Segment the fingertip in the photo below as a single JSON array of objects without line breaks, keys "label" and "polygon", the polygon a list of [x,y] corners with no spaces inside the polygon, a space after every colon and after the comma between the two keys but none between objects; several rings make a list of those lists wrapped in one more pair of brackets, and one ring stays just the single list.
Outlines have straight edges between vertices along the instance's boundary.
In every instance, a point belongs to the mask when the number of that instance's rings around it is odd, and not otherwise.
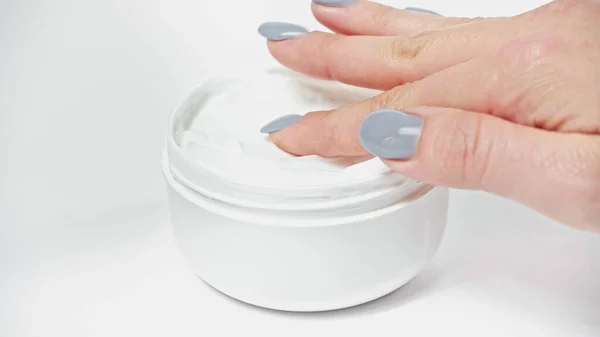
[{"label": "fingertip", "polygon": [[284,151],[289,153],[289,152],[286,147],[284,142],[285,138],[284,136],[285,132],[281,131],[277,131],[277,132],[270,133],[268,136],[269,140],[276,146]]},{"label": "fingertip", "polygon": [[336,21],[331,19],[336,16],[334,15],[339,12],[339,8],[333,8],[320,5],[313,2],[311,5],[311,11],[313,15],[317,20],[320,23],[327,27],[331,27],[332,23]]},{"label": "fingertip", "polygon": [[414,180],[421,181],[427,184],[437,185],[444,184],[441,181],[435,180],[435,176],[430,174],[427,169],[427,167],[423,167],[422,163],[416,158],[411,158],[407,159],[382,159],[382,161],[391,171],[402,175],[406,177]]},{"label": "fingertip", "polygon": [[263,129],[269,129],[268,136],[270,141],[279,148],[284,151],[294,155],[302,155],[301,146],[302,139],[297,136],[298,134],[303,135],[305,132],[301,131],[307,127],[304,125],[306,122],[305,117],[300,115],[287,115],[278,118],[267,124]]},{"label": "fingertip", "polygon": [[305,60],[301,57],[306,54],[302,50],[303,38],[296,39],[275,42],[271,41],[268,42],[268,50],[273,59],[283,66],[292,70],[303,73],[303,68]]},{"label": "fingertip", "polygon": [[299,156],[308,155],[317,155],[325,157],[330,157],[335,149],[331,135],[332,131],[331,125],[328,121],[329,111],[315,111],[307,113],[303,116],[295,123],[270,134],[271,141],[278,147],[288,153]]},{"label": "fingertip", "polygon": [[321,78],[323,58],[322,60],[323,51],[322,47],[331,41],[340,37],[333,34],[320,31],[313,31],[301,37],[280,41],[269,41],[268,45],[268,49],[271,55],[281,64],[293,70],[313,76]]},{"label": "fingertip", "polygon": [[281,130],[285,129],[299,122],[302,118],[302,116],[297,114],[290,114],[279,117],[275,119],[263,126],[260,130],[261,133],[270,134],[274,133]]},{"label": "fingertip", "polygon": [[311,9],[314,15],[323,15],[325,16],[332,15],[347,11],[348,7],[349,6],[327,6],[313,1],[311,4]]},{"label": "fingertip", "polygon": [[288,153],[292,155],[298,156],[307,155],[312,153],[306,151],[302,144],[306,141],[302,138],[300,138],[296,135],[303,133],[298,132],[299,127],[297,125],[293,125],[288,128],[278,131],[271,133],[269,136],[270,141],[276,146],[283,151]]},{"label": "fingertip", "polygon": [[353,35],[357,33],[356,27],[354,27],[348,22],[352,22],[358,13],[364,12],[364,6],[360,6],[366,1],[360,0],[346,6],[328,6],[312,2],[311,8],[313,15],[317,20],[320,23],[337,33],[348,35]]},{"label": "fingertip", "polygon": [[427,15],[442,16],[442,15],[434,11],[422,8],[416,7],[407,7],[403,10],[419,13],[421,13]]},{"label": "fingertip", "polygon": [[298,39],[292,39],[288,40],[282,40],[278,41],[268,40],[267,42],[267,46],[270,53],[274,55],[284,52],[290,48],[290,46]]},{"label": "fingertip", "polygon": [[290,125],[290,126],[273,131],[267,134],[269,138],[273,143],[277,144],[276,145],[281,143],[287,138],[286,135],[290,132],[288,131],[294,127],[294,125]]},{"label": "fingertip", "polygon": [[313,6],[315,5],[323,8],[342,9],[347,8],[361,2],[366,1],[364,0],[313,0],[312,2]]}]

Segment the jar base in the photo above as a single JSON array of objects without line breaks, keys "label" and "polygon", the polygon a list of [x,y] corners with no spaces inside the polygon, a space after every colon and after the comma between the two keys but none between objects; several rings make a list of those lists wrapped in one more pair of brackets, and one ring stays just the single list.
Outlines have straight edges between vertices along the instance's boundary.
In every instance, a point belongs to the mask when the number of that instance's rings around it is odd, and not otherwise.
[{"label": "jar base", "polygon": [[382,287],[378,287],[359,297],[344,301],[337,301],[313,303],[287,303],[284,301],[265,298],[260,299],[256,298],[250,299],[243,296],[237,296],[228,291],[226,291],[215,285],[201,276],[201,273],[195,272],[200,280],[213,289],[221,295],[242,303],[262,309],[284,312],[299,313],[313,313],[334,311],[348,309],[377,301],[391,294],[400,289],[415,277],[397,283],[393,286]]}]

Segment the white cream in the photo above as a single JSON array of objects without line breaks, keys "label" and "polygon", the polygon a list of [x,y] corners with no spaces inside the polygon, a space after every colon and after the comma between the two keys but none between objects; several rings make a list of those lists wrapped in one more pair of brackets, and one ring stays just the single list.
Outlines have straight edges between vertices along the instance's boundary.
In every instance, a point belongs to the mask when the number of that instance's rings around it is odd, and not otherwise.
[{"label": "white cream", "polygon": [[369,98],[379,92],[349,86],[329,81],[314,80],[281,68],[271,69],[219,83],[207,84],[203,86],[205,91],[210,91],[211,96],[199,109],[189,127],[181,136],[180,145],[183,155],[200,163],[205,167],[233,181],[272,186],[312,186],[336,184],[371,178],[389,172],[380,160],[367,158],[353,162],[346,159],[328,159],[316,156],[297,157],[289,154],[276,147],[267,136],[259,132],[261,127],[277,117],[290,114],[305,114],[311,111],[335,109],[349,103]]}]

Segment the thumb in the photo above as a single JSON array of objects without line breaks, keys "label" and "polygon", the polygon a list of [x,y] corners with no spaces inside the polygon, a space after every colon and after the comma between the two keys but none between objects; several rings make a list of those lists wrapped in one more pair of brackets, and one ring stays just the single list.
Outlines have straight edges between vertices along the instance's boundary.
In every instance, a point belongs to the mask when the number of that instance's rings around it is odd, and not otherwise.
[{"label": "thumb", "polygon": [[599,154],[598,139],[593,139],[588,135],[559,133],[523,126],[490,115],[455,109],[421,107],[406,109],[406,113],[395,110],[378,110],[368,115],[361,124],[359,134],[361,144],[370,153],[380,158],[394,171],[409,177],[429,184],[456,188],[483,190],[515,200],[544,213],[558,220],[575,224],[589,223],[589,212],[584,212],[573,206],[589,204],[589,200],[598,199],[597,167],[596,160]]},{"label": "thumb", "polygon": [[490,190],[495,193],[505,192],[506,182],[530,175],[532,166],[527,164],[524,158],[535,152],[539,141],[530,129],[489,115],[456,109],[424,107],[408,109],[403,112],[391,109],[378,110],[368,115],[361,124],[359,131],[359,137],[362,147],[373,155],[382,159],[394,171],[427,183],[458,188]]}]

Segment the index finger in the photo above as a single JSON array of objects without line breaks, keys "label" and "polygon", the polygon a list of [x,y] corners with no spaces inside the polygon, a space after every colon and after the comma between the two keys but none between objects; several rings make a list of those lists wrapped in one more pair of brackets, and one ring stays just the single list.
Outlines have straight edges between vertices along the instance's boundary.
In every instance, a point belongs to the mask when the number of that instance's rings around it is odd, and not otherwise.
[{"label": "index finger", "polygon": [[[324,157],[351,156],[362,156],[368,154],[359,141],[359,132],[363,119],[373,111],[384,109],[402,110],[413,107],[423,106],[457,108],[472,111],[488,111],[491,98],[502,97],[505,91],[497,82],[501,74],[510,70],[509,65],[499,64],[493,54],[480,57],[445,69],[421,80],[400,86],[371,98],[333,110],[311,112],[294,121],[295,123],[281,130],[273,130],[270,136],[273,142],[284,151],[297,155],[318,155]],[[418,116],[414,118],[422,118],[425,116]]]}]

